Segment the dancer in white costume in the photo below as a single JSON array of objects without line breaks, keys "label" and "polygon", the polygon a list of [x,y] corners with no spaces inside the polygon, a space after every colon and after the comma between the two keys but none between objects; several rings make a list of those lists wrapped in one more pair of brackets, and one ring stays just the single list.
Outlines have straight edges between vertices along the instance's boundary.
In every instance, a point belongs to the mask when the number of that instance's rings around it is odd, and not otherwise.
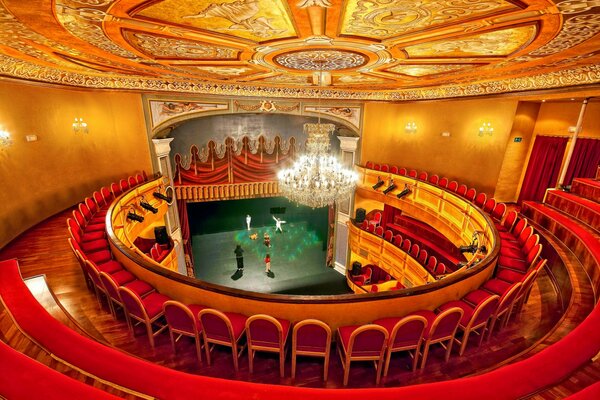
[{"label": "dancer in white costume", "polygon": [[283,233],[282,226],[280,225],[287,222],[285,221],[281,221],[283,220],[276,218],[274,215],[273,218],[275,221],[276,222],[276,226],[275,231],[278,232]]},{"label": "dancer in white costume", "polygon": [[252,216],[248,215],[246,217],[247,230],[248,230],[252,229],[250,228],[251,222],[251,217]]}]

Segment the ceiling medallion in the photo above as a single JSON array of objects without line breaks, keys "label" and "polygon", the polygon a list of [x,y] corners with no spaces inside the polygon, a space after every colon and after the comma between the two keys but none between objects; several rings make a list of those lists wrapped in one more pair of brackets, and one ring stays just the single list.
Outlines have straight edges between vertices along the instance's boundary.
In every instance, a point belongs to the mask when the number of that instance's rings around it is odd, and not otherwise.
[{"label": "ceiling medallion", "polygon": [[278,55],[273,58],[274,62],[284,67],[297,70],[312,71],[318,71],[322,69],[326,71],[356,68],[366,64],[368,60],[365,56],[355,52],[343,50],[317,50],[307,50],[290,52]]}]

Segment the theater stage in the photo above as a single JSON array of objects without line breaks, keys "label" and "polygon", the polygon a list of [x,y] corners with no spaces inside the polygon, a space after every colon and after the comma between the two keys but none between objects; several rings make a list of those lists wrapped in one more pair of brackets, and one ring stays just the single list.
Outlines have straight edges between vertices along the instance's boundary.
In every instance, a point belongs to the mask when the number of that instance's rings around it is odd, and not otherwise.
[{"label": "theater stage", "polygon": [[[346,284],[345,277],[326,265],[327,215],[327,208],[313,210],[307,207],[297,206],[282,198],[269,198],[188,204],[188,208],[196,277],[205,281],[233,288],[263,293],[295,294],[302,295],[324,295],[352,293]],[[244,272],[238,272],[234,250],[238,243],[244,250]],[[284,233],[276,233],[273,215],[285,221],[282,225]],[[264,260],[266,253],[271,255],[271,274],[265,274],[265,265]],[[245,229],[247,213],[252,216],[251,231]],[[271,247],[265,246],[263,236],[267,232],[271,238]],[[257,238],[252,241],[251,234],[256,234]]]}]

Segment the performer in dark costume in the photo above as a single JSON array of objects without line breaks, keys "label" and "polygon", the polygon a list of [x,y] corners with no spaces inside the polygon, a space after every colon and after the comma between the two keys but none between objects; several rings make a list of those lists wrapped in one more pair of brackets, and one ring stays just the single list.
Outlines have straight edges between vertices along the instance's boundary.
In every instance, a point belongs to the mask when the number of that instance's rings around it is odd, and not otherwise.
[{"label": "performer in dark costume", "polygon": [[243,260],[243,253],[244,251],[240,245],[238,244],[235,249],[234,252],[236,256],[237,265],[237,269],[238,271],[242,270],[242,272],[244,267]]}]

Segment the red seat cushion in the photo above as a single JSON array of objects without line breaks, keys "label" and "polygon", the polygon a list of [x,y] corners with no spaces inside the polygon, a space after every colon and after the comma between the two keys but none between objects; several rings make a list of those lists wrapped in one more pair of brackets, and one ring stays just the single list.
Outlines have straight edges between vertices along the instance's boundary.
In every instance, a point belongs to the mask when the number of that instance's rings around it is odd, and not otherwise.
[{"label": "red seat cushion", "polygon": [[463,316],[460,322],[460,325],[465,326],[469,323],[474,311],[474,307],[471,306],[467,303],[461,300],[453,300],[455,301],[450,301],[440,306],[439,309],[440,311],[444,311],[450,308],[457,307],[461,308],[463,311]]},{"label": "red seat cushion", "polygon": [[149,318],[152,319],[161,313],[162,313],[162,309],[163,305],[166,301],[171,300],[169,297],[155,292],[149,295],[142,300],[144,307]]},{"label": "red seat cushion", "polygon": [[104,272],[110,275],[111,275],[122,270],[123,270],[122,264],[120,262],[113,260],[108,260],[104,262],[99,264],[95,264],[99,272]]},{"label": "red seat cushion", "polygon": [[85,252],[84,256],[97,265],[104,263],[105,263],[111,260],[111,252],[108,250],[100,250],[102,251],[92,252]]},{"label": "red seat cushion", "polygon": [[475,306],[486,300],[488,298],[492,296],[493,295],[489,292],[482,289],[478,289],[471,292],[462,298],[462,300],[468,303],[472,306]]},{"label": "red seat cushion", "polygon": [[516,239],[516,238],[511,232],[505,231],[499,231],[499,234],[502,241],[506,240],[509,241],[515,241]]},{"label": "red seat cushion", "polygon": [[521,272],[525,272],[529,269],[530,265],[527,261],[515,259],[505,259],[498,263],[499,268],[506,268],[514,270]]},{"label": "red seat cushion", "polygon": [[[482,287],[485,290],[491,293],[496,294],[500,296],[504,295],[508,290],[511,286],[513,284],[510,282],[499,279],[491,279],[485,283]],[[510,271],[508,272],[515,273]]]},{"label": "red seat cushion", "polygon": [[427,320],[428,324],[426,328],[424,333],[424,337],[428,337],[429,331],[436,317],[437,316],[435,312],[428,310],[420,310],[410,313],[410,315],[418,315],[423,317]]},{"label": "red seat cushion", "polygon": [[151,292],[155,290],[154,289],[151,285],[144,281],[137,279],[130,282],[125,285],[128,289],[130,289],[140,297],[144,297]]},{"label": "red seat cushion", "polygon": [[[397,331],[394,341],[391,345],[395,348],[406,347],[412,345],[416,345],[422,329],[423,324],[419,321],[413,321],[405,324]],[[387,330],[391,340],[392,331],[395,325],[404,318],[396,317],[389,317],[376,320],[372,323],[383,326]]]},{"label": "red seat cushion", "polygon": [[245,331],[245,326],[247,318],[245,315],[237,313],[231,312],[225,312],[224,314],[230,319],[233,329],[234,340],[237,341]]},{"label": "red seat cushion", "polygon": [[199,334],[200,332],[201,334],[202,330],[198,316],[199,312],[208,307],[204,306],[195,304],[189,304],[188,307],[194,316],[196,323]]},{"label": "red seat cushion", "polygon": [[506,282],[512,283],[519,282],[523,281],[526,275],[525,273],[510,270],[506,269],[499,269],[497,274],[496,275],[497,278],[502,280]]},{"label": "red seat cushion", "polygon": [[84,233],[100,231],[105,232],[106,228],[104,223],[99,224],[95,224],[89,223],[91,224],[87,224],[83,229]]},{"label": "red seat cushion", "polygon": [[105,239],[105,232],[103,231],[97,231],[93,232],[84,233],[81,235],[81,239],[83,243],[99,240]]},{"label": "red seat cushion", "polygon": [[93,241],[80,243],[80,245],[83,251],[87,253],[89,252],[93,252],[108,249],[108,244],[107,240],[103,239],[101,240],[95,240]]},{"label": "red seat cushion", "polygon": [[[357,341],[355,338],[355,342],[352,356],[371,357],[377,357],[380,355],[381,349],[376,346],[378,343],[376,342],[377,338],[381,333],[377,331],[371,336],[371,332],[361,334],[358,338],[360,338],[363,345],[365,346],[357,346]],[[338,334],[342,341],[342,344],[347,353],[349,345],[351,334],[363,325],[352,325],[350,326],[338,327]],[[369,336],[362,336],[367,335]]]},{"label": "red seat cushion", "polygon": [[117,285],[118,286],[122,286],[136,279],[134,275],[128,271],[123,269],[111,274],[111,276]]},{"label": "red seat cushion", "polygon": [[524,259],[526,258],[526,254],[524,254],[521,248],[515,247],[501,247],[500,252],[500,257],[511,258]]}]

